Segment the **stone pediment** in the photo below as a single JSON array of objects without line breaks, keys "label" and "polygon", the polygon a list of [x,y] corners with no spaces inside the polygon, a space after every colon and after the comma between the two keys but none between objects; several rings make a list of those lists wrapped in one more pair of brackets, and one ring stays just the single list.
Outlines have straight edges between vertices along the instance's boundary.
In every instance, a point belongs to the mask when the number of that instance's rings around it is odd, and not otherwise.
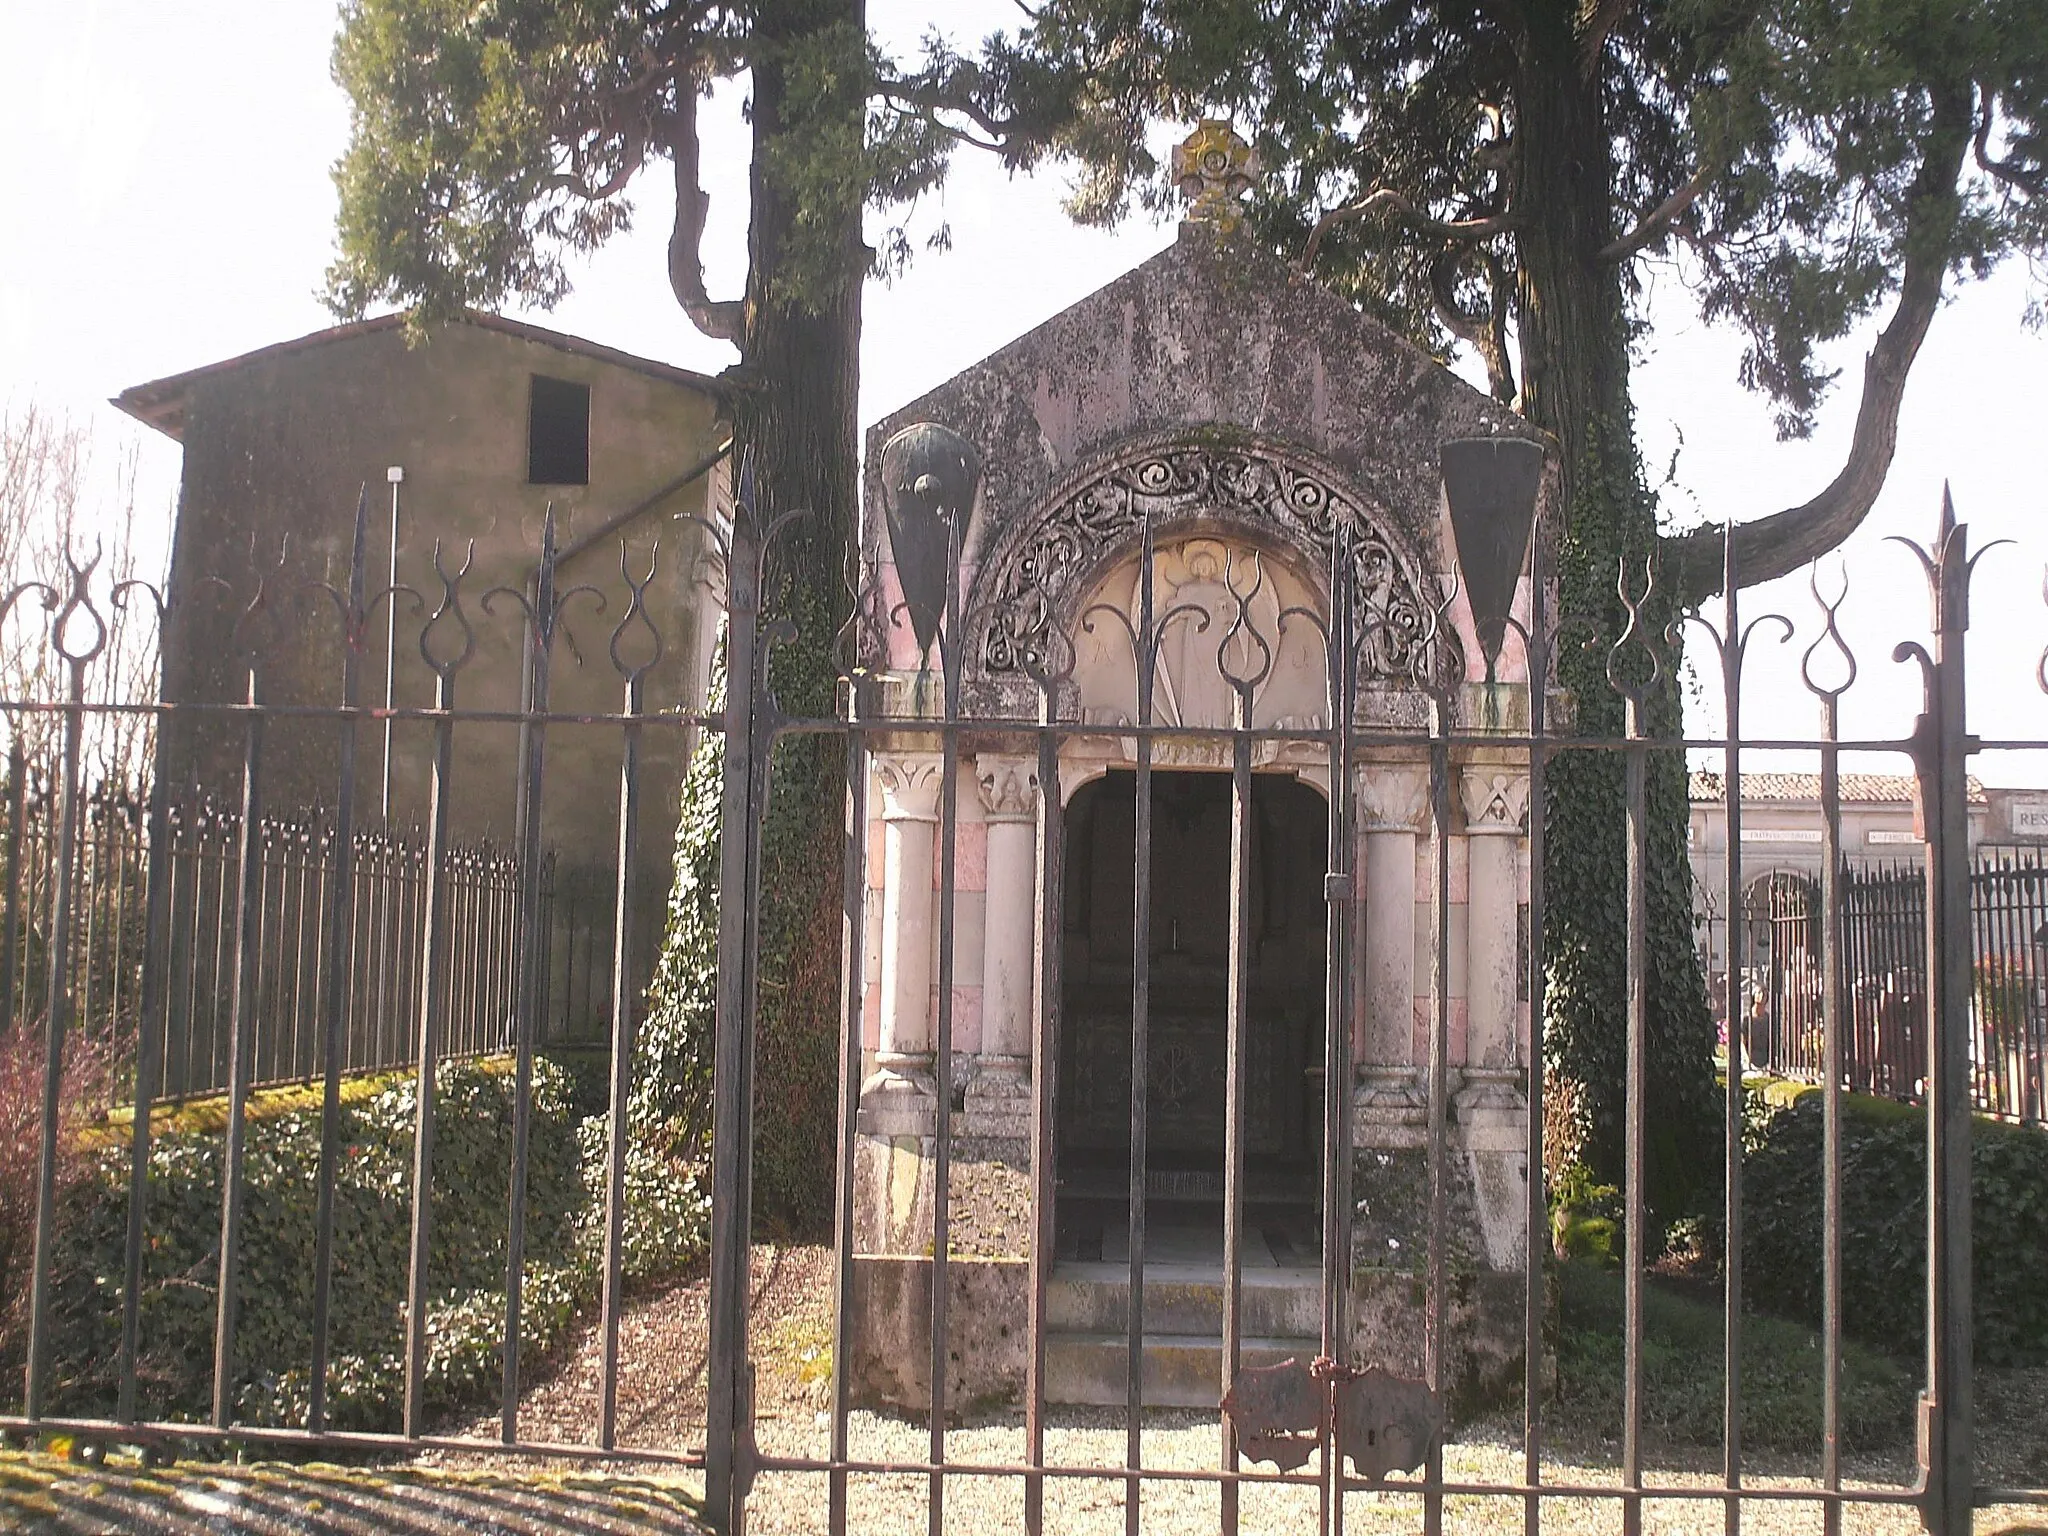
[{"label": "stone pediment", "polygon": [[[880,445],[911,422],[937,422],[962,436],[980,456],[980,482],[959,559],[967,696],[976,712],[1006,714],[1033,699],[1026,675],[1046,634],[1072,628],[1080,599],[1117,560],[1130,557],[1142,522],[1158,533],[1221,537],[1291,555],[1312,580],[1328,570],[1333,526],[1357,530],[1354,565],[1361,601],[1384,616],[1379,658],[1365,657],[1366,680],[1400,676],[1402,638],[1425,626],[1447,583],[1440,445],[1453,438],[1498,435],[1544,440],[1540,432],[1350,302],[1237,235],[1192,222],[1175,244],[874,425],[868,440],[862,554],[892,605],[899,594],[883,515]],[[893,632],[886,667],[915,671],[922,659]]]},{"label": "stone pediment", "polygon": [[1132,437],[1203,428],[1293,443],[1323,459],[1415,548],[1434,551],[1440,487],[1436,450],[1445,439],[1494,433],[1541,438],[1539,431],[1343,298],[1244,239],[1189,224],[1175,244],[878,423],[868,435],[868,504],[879,507],[876,455],[881,442],[913,420],[940,421],[969,438],[984,456],[982,495],[964,553],[970,565],[989,535],[1035,505],[1060,481]]}]

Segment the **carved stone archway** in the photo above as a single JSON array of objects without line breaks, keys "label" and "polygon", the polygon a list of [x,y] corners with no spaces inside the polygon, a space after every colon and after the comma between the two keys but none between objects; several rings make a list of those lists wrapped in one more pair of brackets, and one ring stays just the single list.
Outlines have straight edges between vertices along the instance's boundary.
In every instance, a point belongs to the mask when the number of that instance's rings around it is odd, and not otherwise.
[{"label": "carved stone archway", "polygon": [[1112,564],[1135,549],[1148,516],[1156,536],[1201,530],[1281,547],[1325,583],[1333,542],[1340,527],[1351,527],[1356,605],[1365,622],[1358,663],[1361,681],[1409,679],[1414,647],[1430,629],[1423,564],[1408,543],[1339,473],[1306,450],[1249,436],[1195,435],[1184,432],[1133,442],[1071,475],[1027,516],[997,533],[977,563],[966,662],[968,677],[996,684],[1020,682],[1035,668],[1058,661],[1048,655],[1053,632],[1071,627],[1079,603]]}]

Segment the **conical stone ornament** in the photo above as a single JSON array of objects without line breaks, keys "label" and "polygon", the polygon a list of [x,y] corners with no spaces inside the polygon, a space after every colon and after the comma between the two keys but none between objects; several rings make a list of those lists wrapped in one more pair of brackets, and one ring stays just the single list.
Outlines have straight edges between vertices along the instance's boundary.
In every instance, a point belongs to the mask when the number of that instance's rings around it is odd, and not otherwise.
[{"label": "conical stone ornament", "polygon": [[1440,458],[1461,577],[1491,681],[1503,641],[1517,581],[1526,561],[1544,455],[1542,445],[1519,437],[1456,439],[1442,444]]},{"label": "conical stone ornament", "polygon": [[980,472],[979,456],[971,444],[948,427],[922,421],[906,427],[890,438],[881,449],[881,473],[891,549],[921,659],[928,655],[945,613],[948,582],[954,578],[952,528],[958,518],[963,541]]}]

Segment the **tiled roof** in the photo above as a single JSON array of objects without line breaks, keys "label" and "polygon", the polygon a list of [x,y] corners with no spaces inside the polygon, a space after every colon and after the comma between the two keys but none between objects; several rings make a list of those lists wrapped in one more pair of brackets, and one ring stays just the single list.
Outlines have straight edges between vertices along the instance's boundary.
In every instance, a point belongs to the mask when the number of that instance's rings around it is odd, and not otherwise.
[{"label": "tiled roof", "polygon": [[[1842,802],[1859,804],[1912,803],[1916,793],[1916,781],[1912,776],[1850,772],[1840,774],[1839,787]],[[1820,795],[1819,774],[1768,772],[1742,775],[1742,797],[1744,801],[1818,802]],[[1724,781],[1720,772],[1702,771],[1690,775],[1690,796],[1693,801],[1721,801],[1724,797]],[[1973,775],[1967,779],[1969,803],[1981,805],[1988,803],[1983,784]]]},{"label": "tiled roof", "polygon": [[[402,327],[407,319],[402,311],[336,326],[175,375],[130,387],[111,400],[116,407],[181,442],[189,387],[199,380],[353,338]],[[478,310],[466,310],[457,322],[597,360],[696,389],[724,398],[729,388],[716,378],[614,349],[588,340]]]}]

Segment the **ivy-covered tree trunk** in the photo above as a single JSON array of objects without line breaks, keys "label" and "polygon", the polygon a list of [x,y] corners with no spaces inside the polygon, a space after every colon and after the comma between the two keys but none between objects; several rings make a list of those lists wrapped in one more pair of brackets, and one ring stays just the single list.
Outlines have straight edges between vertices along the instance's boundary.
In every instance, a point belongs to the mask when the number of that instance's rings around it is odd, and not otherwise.
[{"label": "ivy-covered tree trunk", "polygon": [[[1634,437],[1628,386],[1627,323],[1617,269],[1600,255],[1612,240],[1614,168],[1598,72],[1581,67],[1573,0],[1531,0],[1522,47],[1514,140],[1519,207],[1531,213],[1520,235],[1520,337],[1524,411],[1562,445],[1565,519],[1557,540],[1560,613],[1602,625],[1602,642],[1587,650],[1568,635],[1558,651],[1558,681],[1571,695],[1578,733],[1618,737],[1624,730],[1623,703],[1608,682],[1606,647],[1626,621],[1615,591],[1618,565],[1626,560],[1632,595],[1639,594],[1656,540],[1655,503],[1644,482]],[[1588,751],[1553,758],[1547,780],[1545,894],[1547,1125],[1551,1167],[1583,1161],[1598,1179],[1619,1184],[1622,1170],[1625,1072],[1625,948],[1619,941],[1625,906],[1624,760],[1618,753]],[[1718,1159],[1710,1015],[1692,933],[1685,839],[1688,797],[1682,753],[1654,754],[1648,781],[1649,1203],[1666,1218],[1701,1204]],[[1678,733],[1682,711],[1670,659],[1649,700],[1645,724],[1652,734]],[[1645,615],[1654,641],[1674,611],[1666,585]]]},{"label": "ivy-covered tree trunk", "polygon": [[[799,508],[806,514],[777,536],[762,594],[764,622],[792,621],[796,638],[773,649],[768,668],[775,701],[791,717],[819,717],[834,709],[834,640],[852,605],[844,579],[857,508],[857,403],[861,284],[868,263],[860,225],[862,188],[857,168],[864,100],[862,0],[787,0],[761,9],[753,38],[750,269],[734,417],[734,462],[752,464],[762,523]],[[838,1056],[843,760],[838,740],[812,735],[786,738],[776,749],[762,836],[759,1003],[755,1075],[754,1218],[781,1230],[816,1233],[831,1217]],[[713,1005],[715,993],[722,741],[711,735],[700,748],[685,785],[668,930],[652,994],[635,1111],[667,1125],[670,1140],[695,1141],[709,1132]],[[818,193],[807,188],[807,173],[853,145],[840,186]],[[750,700],[726,699],[729,710],[745,711]]]},{"label": "ivy-covered tree trunk", "polygon": [[[795,159],[816,163],[815,145],[837,138],[858,148],[864,115],[865,79],[855,67],[833,74],[831,61],[847,59],[846,38],[864,38],[864,0],[783,0],[762,9],[756,26],[751,109],[754,138],[744,389],[735,405],[735,454],[752,456],[763,520],[800,507],[809,513],[778,540],[763,591],[764,617],[793,621],[797,638],[774,652],[769,673],[780,708],[792,716],[828,716],[834,707],[834,639],[852,607],[844,576],[858,499],[857,394],[862,280],[867,264],[860,228],[861,190],[850,184],[839,198],[803,196],[789,169]],[[777,747],[763,834],[754,1178],[756,1218],[803,1232],[819,1229],[831,1216],[838,1055],[843,762],[838,741],[804,735]],[[791,253],[839,252],[838,270],[802,283],[789,279]]]}]

